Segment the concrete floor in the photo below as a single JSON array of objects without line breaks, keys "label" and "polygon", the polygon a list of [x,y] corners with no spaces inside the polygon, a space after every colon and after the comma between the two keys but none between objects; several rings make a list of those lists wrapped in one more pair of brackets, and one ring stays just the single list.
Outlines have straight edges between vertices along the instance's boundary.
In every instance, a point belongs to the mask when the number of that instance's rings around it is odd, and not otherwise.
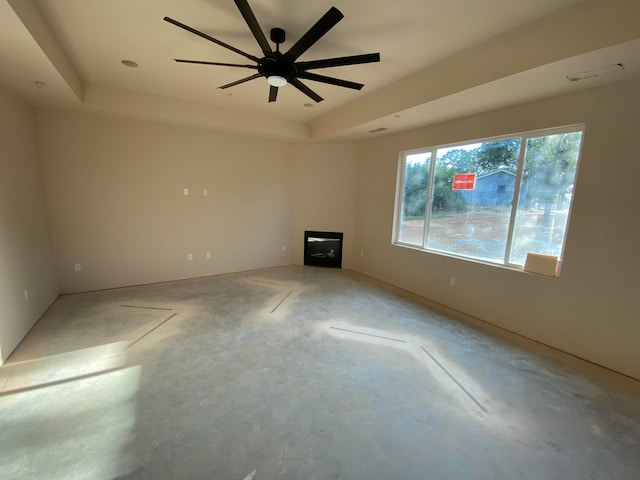
[{"label": "concrete floor", "polygon": [[213,479],[246,480],[278,479],[640,479],[640,383],[496,329],[462,322],[432,309],[418,299],[349,271],[293,266],[238,274],[60,297],[0,371],[0,479]]}]

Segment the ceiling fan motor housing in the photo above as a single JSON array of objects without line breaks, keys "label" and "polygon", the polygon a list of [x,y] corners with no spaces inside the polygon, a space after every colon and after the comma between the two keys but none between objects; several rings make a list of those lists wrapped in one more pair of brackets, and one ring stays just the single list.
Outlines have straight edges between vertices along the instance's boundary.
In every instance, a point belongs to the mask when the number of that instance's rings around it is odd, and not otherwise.
[{"label": "ceiling fan motor housing", "polygon": [[297,70],[294,64],[290,61],[280,52],[274,52],[273,56],[269,56],[261,59],[259,63],[258,72],[266,77],[274,76],[279,76],[287,79],[288,81],[292,78],[296,76]]}]

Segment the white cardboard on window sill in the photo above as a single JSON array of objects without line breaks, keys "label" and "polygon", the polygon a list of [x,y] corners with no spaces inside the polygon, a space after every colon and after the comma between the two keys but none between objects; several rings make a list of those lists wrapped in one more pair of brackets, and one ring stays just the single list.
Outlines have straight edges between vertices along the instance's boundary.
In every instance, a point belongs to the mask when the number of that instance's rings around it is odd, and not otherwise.
[{"label": "white cardboard on window sill", "polygon": [[532,253],[528,253],[527,256],[524,267],[524,271],[535,273],[555,278],[558,266],[558,256],[546,255]]}]

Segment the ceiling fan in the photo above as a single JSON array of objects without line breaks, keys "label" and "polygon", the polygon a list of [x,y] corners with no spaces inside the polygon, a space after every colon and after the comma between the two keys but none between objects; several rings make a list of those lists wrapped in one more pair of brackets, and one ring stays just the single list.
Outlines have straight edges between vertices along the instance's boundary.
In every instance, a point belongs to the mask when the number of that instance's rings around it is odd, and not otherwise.
[{"label": "ceiling fan", "polygon": [[275,52],[271,47],[246,0],[234,0],[234,1],[261,49],[264,56],[260,58],[238,49],[191,27],[168,17],[163,18],[168,22],[247,58],[256,64],[238,64],[193,60],[173,59],[177,62],[234,67],[258,70],[255,74],[218,87],[224,89],[262,77],[266,78],[270,86],[268,102],[276,102],[279,88],[290,84],[316,102],[320,102],[324,99],[299,80],[304,79],[359,90],[363,88],[363,84],[313,73],[308,70],[376,62],[380,62],[380,53],[374,53],[307,61],[296,61],[303,54],[342,19],[344,15],[336,8],[332,7],[285,53],[280,52],[280,46],[285,40],[285,30],[273,27],[270,31],[270,40],[276,44]]}]

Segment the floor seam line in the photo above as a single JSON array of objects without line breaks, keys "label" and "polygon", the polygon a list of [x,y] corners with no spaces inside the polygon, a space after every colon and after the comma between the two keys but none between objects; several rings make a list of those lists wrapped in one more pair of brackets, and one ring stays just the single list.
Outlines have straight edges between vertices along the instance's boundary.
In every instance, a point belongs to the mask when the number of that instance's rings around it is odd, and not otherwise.
[{"label": "floor seam line", "polygon": [[487,409],[462,385],[434,356],[422,345],[421,348],[442,370],[462,391],[485,413],[489,413]]},{"label": "floor seam line", "polygon": [[330,326],[331,329],[333,329],[351,333],[368,336],[383,339],[397,342],[402,343],[407,343],[407,341],[406,340],[391,338],[393,337],[388,337],[372,334],[342,328],[338,327]]},{"label": "floor seam line", "polygon": [[127,349],[129,349],[148,335],[173,318],[177,315],[177,313],[173,313],[173,314],[145,333],[127,346]]},{"label": "floor seam line", "polygon": [[121,307],[130,308],[147,309],[158,310],[169,311],[173,311],[173,309],[171,308],[156,307],[148,306],[125,305],[121,305]]},{"label": "floor seam line", "polygon": [[283,302],[293,293],[293,290],[292,290],[287,293],[287,294],[273,309],[270,313],[274,313],[276,309],[278,309]]}]

